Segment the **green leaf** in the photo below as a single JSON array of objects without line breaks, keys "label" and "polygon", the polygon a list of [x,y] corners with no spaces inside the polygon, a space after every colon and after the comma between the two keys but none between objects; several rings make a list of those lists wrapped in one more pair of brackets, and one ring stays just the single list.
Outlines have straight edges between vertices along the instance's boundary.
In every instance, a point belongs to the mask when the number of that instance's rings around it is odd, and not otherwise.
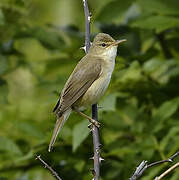
[{"label": "green leaf", "polygon": [[32,29],[32,32],[30,32],[34,38],[38,39],[44,46],[50,49],[56,49],[54,48],[58,49],[65,46],[65,43],[61,36],[59,36],[59,31],[50,31],[43,28],[37,27],[39,28],[36,28]]},{"label": "green leaf", "polygon": [[166,61],[163,59],[156,58],[152,58],[152,59],[144,63],[143,68],[144,72],[151,77],[156,81],[162,84],[166,84],[172,76],[173,78],[179,74],[179,66],[176,60],[172,59],[170,61]]},{"label": "green leaf", "polygon": [[155,124],[155,126],[153,130],[153,132],[156,132],[162,128],[161,123],[162,125],[164,121],[169,118],[177,111],[179,104],[179,97],[178,97],[176,98],[175,98],[169,101],[164,102],[156,111],[153,117],[153,124],[154,122],[158,122],[159,123]]},{"label": "green leaf", "polygon": [[15,142],[14,142],[10,139],[9,138],[0,136],[0,150],[2,151],[6,151],[13,154],[22,155],[22,153],[19,148],[16,144]]},{"label": "green leaf", "polygon": [[106,5],[99,14],[97,18],[97,21],[106,22],[104,23],[110,22],[110,23],[115,21],[117,19],[118,23],[120,21],[119,19],[124,15],[127,10],[131,5],[133,1],[131,0],[124,1],[122,0],[116,0],[111,2],[110,2],[107,4]]},{"label": "green leaf", "polygon": [[101,116],[102,122],[104,122],[105,126],[112,129],[113,131],[115,130],[117,131],[121,128],[119,127],[125,126],[125,122],[123,120],[122,113],[120,114],[117,112],[108,111],[108,112],[102,114],[102,118]]},{"label": "green leaf", "polygon": [[100,104],[100,106],[101,106],[103,111],[115,111],[116,107],[115,109],[116,101],[116,94],[108,94],[110,95],[106,96],[105,97]]},{"label": "green leaf", "polygon": [[[8,98],[9,102],[15,103],[14,102],[18,103],[22,101],[27,98],[28,98],[33,94],[35,83],[36,82],[35,78],[31,72],[30,69],[21,67],[19,67],[14,71],[10,73],[5,76],[5,80],[7,81],[9,88],[9,93]],[[23,97],[22,99],[22,95],[23,93]]]},{"label": "green leaf", "polygon": [[156,30],[157,33],[159,33],[170,28],[177,27],[179,23],[179,18],[173,17],[161,16],[153,15],[149,15],[151,16],[147,16],[141,17],[132,22],[131,25],[132,27],[136,27],[146,29],[152,29]]},{"label": "green leaf", "polygon": [[179,10],[179,5],[178,0],[149,0],[151,1],[147,0],[137,0],[137,4],[139,5],[143,12],[154,13],[160,14],[163,15],[178,15],[179,13],[178,8]]},{"label": "green leaf", "polygon": [[14,44],[15,49],[21,53],[25,55],[26,59],[30,62],[37,61],[43,61],[49,58],[50,56],[50,54],[48,50],[44,47],[42,45],[37,39],[33,38],[23,38],[16,40]]},{"label": "green leaf", "polygon": [[27,160],[32,159],[34,157],[34,153],[31,149],[31,151],[24,155],[19,157],[15,160],[16,163],[23,162]]},{"label": "green leaf", "polygon": [[172,138],[174,141],[174,137],[176,137],[179,133],[179,127],[175,127],[171,128],[169,132],[162,140],[160,144],[161,151],[162,149],[164,152],[165,148],[167,148],[168,143],[172,141]]},{"label": "green leaf", "polygon": [[83,121],[75,125],[74,129],[73,130],[73,152],[75,152],[82,142],[86,139],[89,134],[89,127],[88,129],[89,122],[87,120],[83,120]]},{"label": "green leaf", "polygon": [[124,82],[122,83],[126,82],[130,82],[131,85],[132,82],[139,81],[142,77],[143,79],[143,75],[141,73],[141,68],[139,62],[135,61],[131,63],[129,68],[127,69],[126,69],[125,73],[122,74],[118,80],[120,82]]},{"label": "green leaf", "polygon": [[31,123],[29,122],[19,122],[17,125],[18,128],[23,132],[24,132],[30,136],[33,136],[37,138],[41,139],[45,136],[44,135],[40,129],[41,128],[39,128]]},{"label": "green leaf", "polygon": [[164,63],[161,59],[153,58],[153,59],[146,61],[143,66],[143,69],[145,73],[150,74],[155,71],[159,68],[160,68],[160,66]]},{"label": "green leaf", "polygon": [[164,120],[172,116],[176,111],[178,107],[179,103],[179,97],[176,98],[171,100],[163,103],[155,113],[154,117],[152,118],[157,119],[160,121],[160,120]]}]

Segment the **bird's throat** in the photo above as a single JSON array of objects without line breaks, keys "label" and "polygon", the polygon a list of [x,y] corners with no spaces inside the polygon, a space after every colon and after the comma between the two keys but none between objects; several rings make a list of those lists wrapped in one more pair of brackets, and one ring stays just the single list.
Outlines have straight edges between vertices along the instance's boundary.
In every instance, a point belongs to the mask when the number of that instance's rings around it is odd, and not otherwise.
[{"label": "bird's throat", "polygon": [[108,47],[101,55],[105,60],[110,61],[115,61],[115,60],[117,53],[117,46],[111,46],[113,47]]}]

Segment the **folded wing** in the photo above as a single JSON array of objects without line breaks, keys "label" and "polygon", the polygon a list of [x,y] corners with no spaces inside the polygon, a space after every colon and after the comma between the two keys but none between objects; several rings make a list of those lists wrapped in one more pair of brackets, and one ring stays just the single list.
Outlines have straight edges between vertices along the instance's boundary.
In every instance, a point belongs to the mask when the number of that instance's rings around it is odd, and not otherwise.
[{"label": "folded wing", "polygon": [[77,64],[77,65],[65,85],[63,90],[62,91],[60,98],[55,107],[54,110],[58,116],[60,116],[71,106],[84,94],[96,79],[98,79],[99,76],[101,72],[101,60],[95,58],[95,61],[92,57],[90,58],[86,56]]}]

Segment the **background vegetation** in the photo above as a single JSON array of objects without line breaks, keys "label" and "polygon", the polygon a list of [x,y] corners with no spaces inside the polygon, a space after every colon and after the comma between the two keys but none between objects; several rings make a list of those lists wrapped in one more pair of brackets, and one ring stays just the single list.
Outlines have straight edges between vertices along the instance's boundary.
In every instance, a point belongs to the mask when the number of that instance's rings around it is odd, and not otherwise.
[{"label": "background vegetation", "polygon": [[[54,179],[48,171],[42,167],[39,161],[35,161],[34,154],[40,154],[55,169],[64,180],[72,179],[83,180],[93,179],[89,171],[93,162],[88,158],[93,157],[92,140],[87,127],[88,121],[73,113],[63,129],[53,151],[48,154],[47,149],[55,122],[55,117],[52,110],[58,98],[59,93],[71,72],[84,53],[80,48],[84,42],[84,17],[82,1],[68,0],[0,0],[0,128],[0,180],[50,180]],[[119,47],[115,70],[112,77],[112,81],[104,97],[100,102],[99,119],[103,125],[100,131],[102,147],[102,155],[105,160],[102,164],[102,179],[109,180],[128,179],[137,165],[144,159],[151,162],[167,158],[179,149],[179,32],[179,0],[173,0],[98,0],[94,1],[89,0],[89,4],[92,14],[92,36],[99,32],[105,32],[117,39],[127,38],[127,42]],[[151,168],[141,179],[149,180],[162,172],[168,165]],[[178,180],[179,171],[177,170],[165,179]]]}]

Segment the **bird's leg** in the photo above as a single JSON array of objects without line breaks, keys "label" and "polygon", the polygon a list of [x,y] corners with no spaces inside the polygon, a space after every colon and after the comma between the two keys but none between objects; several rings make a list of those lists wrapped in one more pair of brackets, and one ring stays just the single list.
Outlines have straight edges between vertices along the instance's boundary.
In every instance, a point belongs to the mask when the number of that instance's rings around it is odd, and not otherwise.
[{"label": "bird's leg", "polygon": [[91,128],[91,124],[95,125],[96,127],[100,128],[100,123],[97,121],[93,119],[87,115],[82,112],[79,111],[78,113],[82,116],[89,120],[91,123],[89,126],[89,128]]},{"label": "bird's leg", "polygon": [[[100,123],[97,121],[93,119],[84,113],[73,107],[73,110],[79,114],[87,119],[94,125],[99,128],[100,128]],[[89,128],[91,126],[90,124]]]}]

